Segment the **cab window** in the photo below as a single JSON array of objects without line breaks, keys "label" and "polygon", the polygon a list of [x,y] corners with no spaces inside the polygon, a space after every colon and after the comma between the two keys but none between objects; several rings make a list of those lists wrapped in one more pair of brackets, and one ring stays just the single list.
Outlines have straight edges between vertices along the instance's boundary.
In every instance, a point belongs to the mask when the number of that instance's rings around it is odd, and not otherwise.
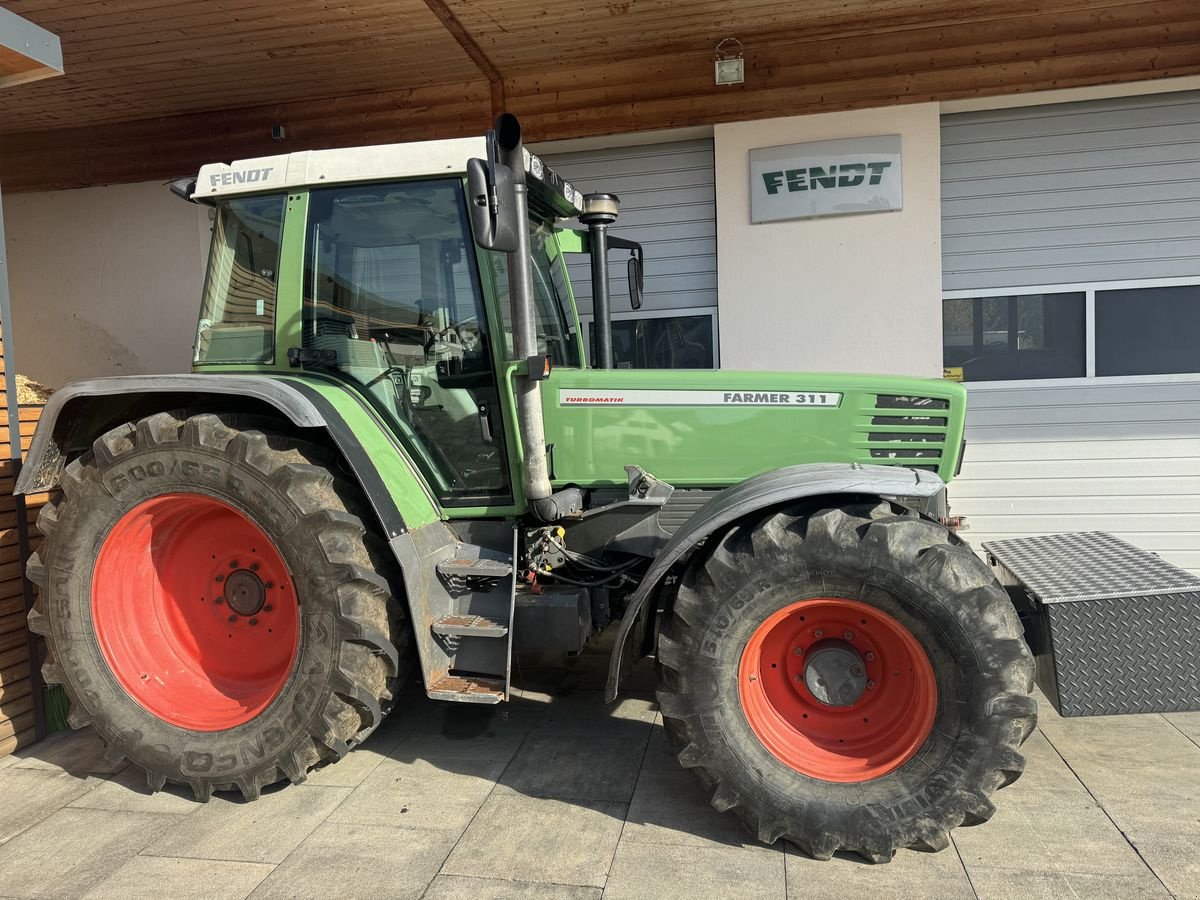
[{"label": "cab window", "polygon": [[285,196],[274,196],[231,199],[219,205],[216,210],[201,312],[194,350],[194,362],[201,365],[216,363],[270,363],[274,357],[274,331],[280,249]]}]

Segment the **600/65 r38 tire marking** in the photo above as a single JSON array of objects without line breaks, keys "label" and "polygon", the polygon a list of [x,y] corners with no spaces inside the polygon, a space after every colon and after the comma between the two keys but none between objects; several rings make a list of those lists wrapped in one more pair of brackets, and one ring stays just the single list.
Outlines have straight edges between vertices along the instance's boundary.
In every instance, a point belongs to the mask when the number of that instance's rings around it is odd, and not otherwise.
[{"label": "600/65 r38 tire marking", "polygon": [[185,784],[203,801],[215,790],[238,788],[248,800],[257,797],[262,787],[285,778],[298,783],[314,765],[339,759],[379,724],[408,665],[410,639],[402,608],[392,597],[394,561],[360,516],[364,505],[356,487],[334,474],[335,459],[322,447],[272,432],[273,422],[229,415],[160,413],[108,431],[64,470],[61,495],[44,507],[38,521],[46,543],[30,561],[28,575],[41,588],[29,627],[46,636],[51,655],[43,670],[47,681],[63,684],[71,703],[72,726],[93,725],[109,747],[109,758],[127,758],[144,769],[152,790],[169,780]]},{"label": "600/65 r38 tire marking", "polygon": [[689,565],[658,636],[658,697],[669,739],[682,765],[692,770],[720,810],[731,810],[767,844],[784,837],[815,858],[826,859],[841,848],[875,862],[889,861],[899,847],[934,851],[948,847],[951,828],[982,823],[994,814],[990,793],[1018,778],[1025,763],[1018,749],[1034,727],[1033,664],[1015,611],[1007,595],[972,550],[946,529],[888,502],[847,498],[840,506],[796,505],[741,522],[710,541]]}]

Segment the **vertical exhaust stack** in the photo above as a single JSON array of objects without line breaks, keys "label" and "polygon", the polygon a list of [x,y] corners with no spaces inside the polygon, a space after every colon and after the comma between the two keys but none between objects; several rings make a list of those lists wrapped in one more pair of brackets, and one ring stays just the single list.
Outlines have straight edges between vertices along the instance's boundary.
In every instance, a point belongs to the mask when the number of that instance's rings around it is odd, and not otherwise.
[{"label": "vertical exhaust stack", "polygon": [[[537,341],[533,294],[529,225],[529,209],[525,159],[520,124],[515,116],[505,113],[497,118],[495,131],[499,162],[511,169],[518,221],[515,250],[508,254],[509,293],[512,312],[514,355],[517,359],[528,360],[537,354]],[[553,521],[561,517],[563,510],[554,497],[550,483],[539,382],[527,374],[517,376],[514,393],[517,405],[517,424],[524,452],[524,493],[536,516],[543,521]]]},{"label": "vertical exhaust stack", "polygon": [[578,218],[589,230],[595,331],[596,335],[596,358],[593,362],[596,368],[613,369],[610,294],[607,262],[608,240],[608,228],[617,219],[619,212],[619,199],[616,195],[605,193],[591,193],[584,196],[584,213]]}]

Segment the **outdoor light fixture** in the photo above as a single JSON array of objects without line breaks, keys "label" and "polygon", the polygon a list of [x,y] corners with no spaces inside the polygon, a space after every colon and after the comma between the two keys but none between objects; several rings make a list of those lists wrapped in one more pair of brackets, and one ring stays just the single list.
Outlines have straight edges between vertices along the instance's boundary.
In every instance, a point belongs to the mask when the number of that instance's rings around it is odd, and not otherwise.
[{"label": "outdoor light fixture", "polygon": [[715,50],[715,85],[741,84],[744,80],[743,44],[735,38],[725,38],[717,44]]}]

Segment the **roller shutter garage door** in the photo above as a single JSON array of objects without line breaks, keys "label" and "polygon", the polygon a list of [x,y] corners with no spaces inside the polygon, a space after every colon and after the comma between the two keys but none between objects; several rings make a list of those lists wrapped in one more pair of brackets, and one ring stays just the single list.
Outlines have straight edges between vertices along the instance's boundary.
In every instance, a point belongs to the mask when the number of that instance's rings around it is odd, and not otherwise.
[{"label": "roller shutter garage door", "polygon": [[[619,364],[688,368],[711,367],[717,364],[716,306],[716,239],[713,141],[705,139],[546,155],[546,161],[583,192],[610,192],[619,195],[622,211],[611,233],[641,242],[645,252],[645,295],[643,308],[635,313],[629,306],[627,273],[619,250],[610,252],[611,293],[614,324],[614,350]],[[569,267],[580,314],[590,337],[593,312],[589,261],[580,255]]]},{"label": "roller shutter garage door", "polygon": [[950,491],[955,512],[969,517],[971,542],[1064,531],[1107,530],[1200,574],[1200,93],[1186,92],[945,116],[941,122],[945,363],[963,366],[970,394],[965,467]]}]

